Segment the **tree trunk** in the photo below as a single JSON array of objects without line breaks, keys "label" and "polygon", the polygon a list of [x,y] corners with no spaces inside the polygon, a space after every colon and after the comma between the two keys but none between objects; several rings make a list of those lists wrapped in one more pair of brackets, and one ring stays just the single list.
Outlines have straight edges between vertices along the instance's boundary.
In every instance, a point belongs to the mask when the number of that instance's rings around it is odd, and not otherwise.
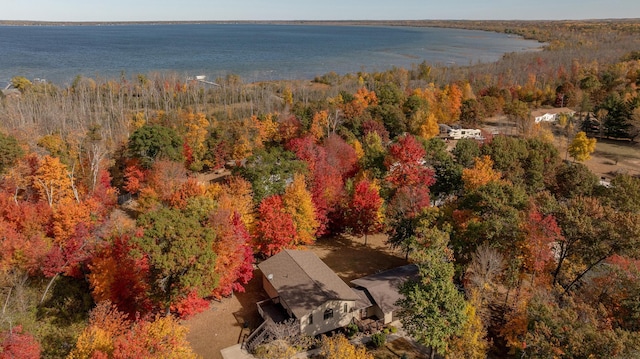
[{"label": "tree trunk", "polygon": [[575,278],[568,286],[564,288],[564,293],[567,293],[571,288],[576,283],[587,273],[597,265],[610,256],[612,254],[608,254],[608,255],[601,258],[599,260],[592,264]]},{"label": "tree trunk", "polygon": [[48,284],[42,297],[40,303],[41,304],[43,303],[50,288],[59,275],[57,272],[52,278]]}]

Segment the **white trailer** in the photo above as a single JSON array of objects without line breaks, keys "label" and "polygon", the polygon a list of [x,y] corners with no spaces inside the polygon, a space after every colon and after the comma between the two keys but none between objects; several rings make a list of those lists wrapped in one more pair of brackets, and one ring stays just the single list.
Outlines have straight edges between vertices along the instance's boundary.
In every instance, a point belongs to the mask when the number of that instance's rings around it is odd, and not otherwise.
[{"label": "white trailer", "polygon": [[450,129],[448,132],[448,137],[457,140],[465,138],[474,139],[479,139],[477,140],[483,139],[481,132],[481,130],[477,129]]}]

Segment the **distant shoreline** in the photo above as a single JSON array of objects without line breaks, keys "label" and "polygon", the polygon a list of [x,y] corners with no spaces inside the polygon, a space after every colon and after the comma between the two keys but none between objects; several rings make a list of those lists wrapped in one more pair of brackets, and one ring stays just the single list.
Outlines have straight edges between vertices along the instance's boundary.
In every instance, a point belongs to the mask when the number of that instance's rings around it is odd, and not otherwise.
[{"label": "distant shoreline", "polygon": [[42,21],[20,20],[0,20],[0,25],[5,26],[99,26],[122,25],[170,25],[193,24],[265,24],[298,25],[343,25],[347,26],[352,25],[401,26],[424,27],[470,27],[475,29],[483,24],[490,25],[505,25],[547,23],[588,22],[636,22],[640,20],[639,18],[623,18],[619,19],[596,19],[574,20],[221,20],[193,21],[81,21],[77,22],[73,21]]}]

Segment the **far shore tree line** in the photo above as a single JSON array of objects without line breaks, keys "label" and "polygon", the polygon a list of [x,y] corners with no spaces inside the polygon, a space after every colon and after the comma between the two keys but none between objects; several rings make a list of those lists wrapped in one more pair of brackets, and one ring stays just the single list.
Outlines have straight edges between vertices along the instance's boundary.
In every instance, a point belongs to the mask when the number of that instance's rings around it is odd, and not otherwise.
[{"label": "far shore tree line", "polygon": [[[397,249],[420,268],[420,280],[403,285],[403,325],[417,341],[448,357],[483,358],[488,354],[516,357],[633,357],[640,354],[640,251],[640,179],[619,173],[606,188],[583,163],[595,149],[594,134],[633,143],[640,132],[640,54],[628,48],[639,45],[640,23],[617,22],[499,23],[484,24],[548,42],[545,51],[506,55],[498,63],[459,67],[443,67],[422,63],[410,69],[395,68],[381,73],[325,74],[310,82],[296,81],[245,84],[237,75],[215,80],[220,86],[210,88],[164,73],[116,79],[78,78],[66,88],[17,77],[12,80],[17,91],[0,98],[0,299],[0,353],[25,358],[119,358],[135,356],[195,357],[176,317],[186,318],[207,308],[210,302],[242,291],[253,275],[253,264],[286,248],[304,248],[323,236],[352,235],[366,241],[370,234],[386,233],[389,247]],[[439,136],[439,123],[481,127],[483,119],[503,115],[520,136],[486,135],[484,141],[461,139],[451,149]],[[532,109],[564,106],[577,110],[575,117],[562,117],[554,127],[533,123]],[[567,151],[574,160],[569,163],[553,144],[554,132],[570,141]],[[209,174],[232,171],[218,180]],[[123,206],[118,200],[134,198]]]}]

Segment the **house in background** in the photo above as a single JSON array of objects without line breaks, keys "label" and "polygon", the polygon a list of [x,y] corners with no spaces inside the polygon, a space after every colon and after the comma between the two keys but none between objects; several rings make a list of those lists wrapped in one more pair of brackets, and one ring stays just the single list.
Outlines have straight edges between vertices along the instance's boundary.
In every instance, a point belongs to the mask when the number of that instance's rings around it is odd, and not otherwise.
[{"label": "house in background", "polygon": [[312,251],[296,250],[284,250],[257,265],[263,275],[263,287],[269,296],[269,300],[258,303],[258,311],[263,318],[278,323],[293,318],[300,329],[300,333],[314,336],[346,326],[351,322],[356,308],[356,302],[361,298],[322,261]]},{"label": "house in background", "polygon": [[381,272],[351,281],[351,283],[355,286],[354,290],[361,294],[361,302],[370,304],[367,306],[359,306],[359,311],[356,315],[356,319],[364,319],[373,317],[377,317],[385,325],[393,321],[397,320],[397,315],[398,307],[395,303],[402,298],[399,288],[408,280],[416,280],[418,277],[418,266],[411,264]]},{"label": "house in background", "polygon": [[573,110],[565,107],[560,107],[562,108],[540,109],[532,111],[531,115],[534,119],[535,123],[546,122],[554,122],[558,120],[558,115],[562,114],[566,114],[572,116],[576,113]]}]

